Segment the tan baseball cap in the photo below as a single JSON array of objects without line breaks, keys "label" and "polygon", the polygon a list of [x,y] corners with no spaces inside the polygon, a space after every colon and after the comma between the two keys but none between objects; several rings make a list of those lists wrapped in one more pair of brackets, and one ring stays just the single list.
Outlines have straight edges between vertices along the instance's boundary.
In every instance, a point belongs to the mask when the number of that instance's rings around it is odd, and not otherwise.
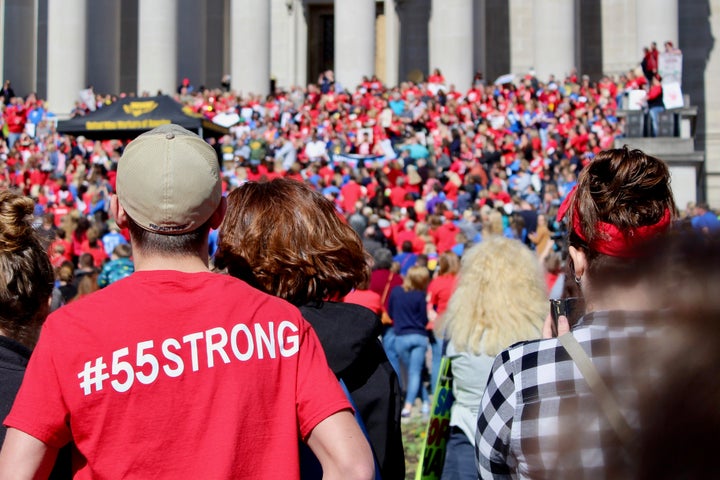
[{"label": "tan baseball cap", "polygon": [[182,234],[196,230],[210,218],[221,202],[221,185],[219,167],[215,150],[197,135],[177,125],[167,124],[141,134],[126,147],[118,163],[116,188],[120,204],[133,221],[145,230],[163,234]]}]

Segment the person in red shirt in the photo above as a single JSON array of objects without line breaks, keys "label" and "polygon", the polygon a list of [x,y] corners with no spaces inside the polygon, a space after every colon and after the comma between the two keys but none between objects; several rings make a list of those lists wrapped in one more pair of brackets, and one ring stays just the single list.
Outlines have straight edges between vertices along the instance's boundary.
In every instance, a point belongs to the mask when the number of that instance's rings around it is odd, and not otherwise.
[{"label": "person in red shirt", "polygon": [[93,263],[96,268],[100,268],[108,257],[101,241],[99,241],[99,233],[96,227],[90,227],[87,232],[87,242],[84,243],[82,247],[82,253],[89,253],[93,258]]},{"label": "person in red shirt", "polygon": [[362,306],[370,310],[379,316],[382,312],[382,308],[381,295],[369,289],[369,281],[359,285],[345,296],[343,300],[346,303],[350,303]]},{"label": "person in red shirt", "polygon": [[9,133],[7,141],[9,149],[12,149],[14,145],[20,138],[24,130],[27,119],[26,116],[27,112],[24,106],[22,98],[17,97],[13,97],[9,106],[6,107],[3,114],[5,123]]},{"label": "person in red shirt", "polygon": [[396,177],[396,182],[395,186],[391,187],[389,196],[391,202],[393,206],[401,207],[405,202],[405,198],[407,194],[407,191],[405,187],[405,178],[401,176]]},{"label": "person in red shirt", "polygon": [[651,121],[651,136],[658,136],[659,116],[660,112],[664,111],[665,109],[663,101],[663,90],[661,82],[661,78],[657,75],[652,78],[652,82],[647,95],[647,104]]},{"label": "person in red shirt", "polygon": [[438,253],[441,254],[451,250],[453,246],[457,243],[456,238],[458,233],[460,233],[460,230],[453,221],[454,217],[454,213],[448,210],[445,213],[445,220],[440,227],[438,227],[435,231],[436,244]]},{"label": "person in red shirt", "polygon": [[431,377],[431,386],[434,390],[436,385],[442,354],[444,334],[443,315],[457,283],[457,276],[460,266],[460,260],[454,252],[450,251],[441,254],[438,260],[438,268],[437,275],[431,281],[428,287],[427,305],[428,309],[428,328],[434,332],[435,342],[431,341],[432,360]]},{"label": "person in red shirt", "polygon": [[341,206],[344,212],[349,215],[356,212],[356,205],[363,195],[363,189],[356,180],[357,179],[351,177],[346,184],[341,187]]}]

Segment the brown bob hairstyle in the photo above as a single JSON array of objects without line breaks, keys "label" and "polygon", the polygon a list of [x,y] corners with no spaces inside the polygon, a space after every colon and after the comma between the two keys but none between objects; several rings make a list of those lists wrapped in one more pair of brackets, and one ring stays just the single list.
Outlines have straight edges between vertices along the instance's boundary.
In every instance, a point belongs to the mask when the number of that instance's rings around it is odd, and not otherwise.
[{"label": "brown bob hairstyle", "polygon": [[276,179],[269,182],[248,182],[229,194],[227,211],[219,232],[219,244],[215,262],[216,266],[266,292],[284,299],[297,306],[342,298],[358,285],[367,281],[369,276],[370,258],[365,251],[361,240],[354,230],[342,220],[331,201],[301,182],[288,179]]}]

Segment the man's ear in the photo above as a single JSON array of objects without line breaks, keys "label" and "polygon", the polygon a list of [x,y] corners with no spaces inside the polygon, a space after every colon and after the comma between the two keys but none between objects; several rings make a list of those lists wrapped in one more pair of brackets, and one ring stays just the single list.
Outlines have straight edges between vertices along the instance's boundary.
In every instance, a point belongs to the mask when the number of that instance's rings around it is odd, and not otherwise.
[{"label": "man's ear", "polygon": [[212,229],[217,229],[221,224],[224,218],[227,208],[227,200],[225,196],[221,196],[221,201],[217,208],[211,217],[210,221],[210,225]]},{"label": "man's ear", "polygon": [[576,278],[582,278],[583,275],[587,268],[587,258],[584,250],[577,248],[573,246],[569,246],[569,254],[572,260],[574,267],[574,274]]},{"label": "man's ear", "polygon": [[128,228],[128,217],[124,209],[120,203],[118,198],[116,194],[112,194],[110,202],[110,208],[112,216],[115,220],[118,227],[123,228]]}]

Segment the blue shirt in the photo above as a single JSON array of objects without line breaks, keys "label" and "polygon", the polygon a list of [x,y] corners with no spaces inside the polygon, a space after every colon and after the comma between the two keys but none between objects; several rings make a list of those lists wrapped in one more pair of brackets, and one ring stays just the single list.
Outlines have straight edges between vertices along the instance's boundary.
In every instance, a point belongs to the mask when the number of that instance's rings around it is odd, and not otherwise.
[{"label": "blue shirt", "polygon": [[696,216],[691,219],[691,224],[694,229],[702,231],[706,229],[708,232],[712,233],[720,231],[720,221],[716,215],[711,212],[707,211],[702,215]]},{"label": "blue shirt", "polygon": [[400,275],[405,276],[410,268],[415,265],[418,257],[417,255],[411,252],[403,252],[396,255],[393,259],[396,263],[397,261],[400,265]]},{"label": "blue shirt", "polygon": [[393,329],[396,335],[417,334],[427,335],[426,326],[428,322],[427,313],[426,292],[423,291],[413,290],[407,292],[400,286],[395,286],[391,292],[389,298],[388,312],[393,321]]}]

